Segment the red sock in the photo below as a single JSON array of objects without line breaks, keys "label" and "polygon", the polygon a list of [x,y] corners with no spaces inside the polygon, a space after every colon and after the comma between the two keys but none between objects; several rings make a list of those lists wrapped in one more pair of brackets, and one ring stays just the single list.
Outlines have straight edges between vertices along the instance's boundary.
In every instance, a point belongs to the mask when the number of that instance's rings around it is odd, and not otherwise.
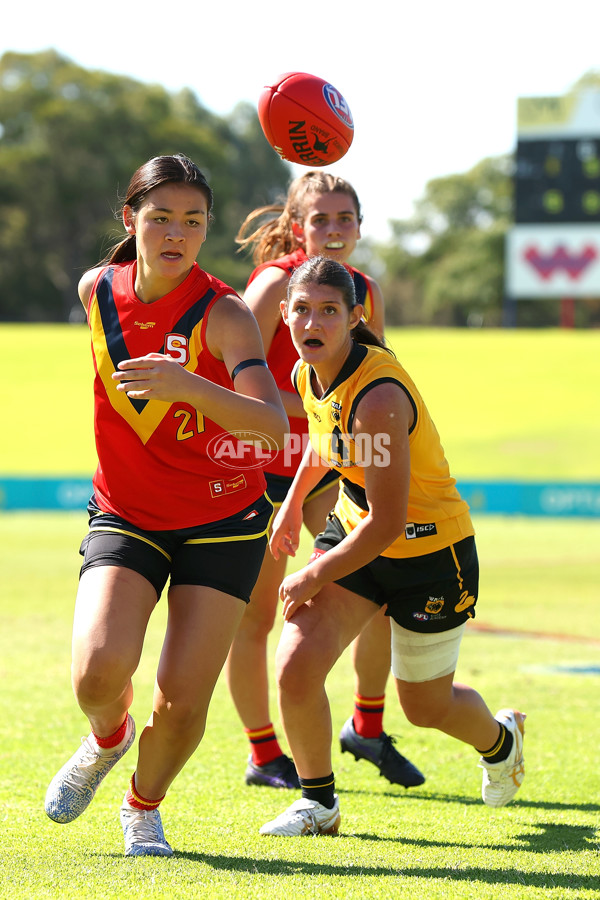
[{"label": "red sock", "polygon": [[109,749],[116,746],[122,742],[125,736],[128,722],[129,714],[127,713],[124,721],[120,727],[110,736],[103,738],[97,736],[96,734],[92,732],[95,740],[100,748]]},{"label": "red sock", "polygon": [[251,745],[252,761],[255,765],[264,765],[282,755],[282,750],[276,737],[273,725],[271,723],[260,729],[244,729]]},{"label": "red sock", "polygon": [[385,695],[378,697],[365,697],[359,694],[354,694],[354,709],[353,720],[355,731],[361,736],[367,738],[377,738],[383,732],[383,719],[385,699]]},{"label": "red sock", "polygon": [[130,785],[125,798],[127,803],[134,808],[147,811],[156,809],[162,801],[166,795],[164,795],[157,800],[152,801],[145,798],[140,795],[135,786],[135,773],[131,777]]}]

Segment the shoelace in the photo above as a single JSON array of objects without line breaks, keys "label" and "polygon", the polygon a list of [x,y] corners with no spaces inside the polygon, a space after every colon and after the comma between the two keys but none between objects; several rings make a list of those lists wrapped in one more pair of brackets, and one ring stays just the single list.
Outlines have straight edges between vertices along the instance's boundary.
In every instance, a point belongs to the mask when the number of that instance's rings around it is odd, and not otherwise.
[{"label": "shoelace", "polygon": [[309,819],[312,830],[319,831],[319,823],[317,817],[316,812],[312,810],[306,810],[304,811],[307,815],[304,817]]},{"label": "shoelace", "polygon": [[380,760],[383,763],[391,751],[397,753],[402,760],[406,759],[398,751],[394,749],[394,744],[398,741],[395,737],[387,733],[381,741],[382,745],[382,750]]},{"label": "shoelace", "polygon": [[130,814],[128,810],[128,820],[126,826],[128,839],[131,843],[140,844],[144,843],[157,844],[163,844],[165,840],[160,827],[160,821],[157,810],[146,811],[142,810],[132,810]]},{"label": "shoelace", "polygon": [[97,764],[101,757],[97,752],[91,743],[88,737],[81,739],[83,753],[79,760],[65,777],[65,780],[71,789],[80,794],[84,793],[89,787],[89,780],[84,770]]},{"label": "shoelace", "polygon": [[286,825],[293,825],[295,821],[303,823],[304,827],[309,829],[318,830],[319,825],[316,813],[312,808],[303,808],[299,810],[294,810],[293,814],[290,818],[289,811],[284,812],[281,817]]}]

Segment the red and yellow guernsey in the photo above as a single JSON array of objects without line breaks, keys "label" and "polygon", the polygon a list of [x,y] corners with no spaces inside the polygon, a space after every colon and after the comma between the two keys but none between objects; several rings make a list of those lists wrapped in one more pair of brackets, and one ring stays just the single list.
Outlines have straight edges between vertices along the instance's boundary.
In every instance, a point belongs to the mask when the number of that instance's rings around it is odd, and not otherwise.
[{"label": "red and yellow guernsey", "polygon": [[240,445],[239,466],[234,467],[230,456],[226,466],[212,458],[210,449],[227,432],[188,403],[133,399],[118,390],[111,376],[120,361],[154,352],[171,355],[187,369],[233,391],[233,385],[225,364],[213,356],[206,345],[206,328],[211,309],[221,296],[236,292],[195,264],[186,279],[176,289],[150,305],[140,302],[135,293],[136,262],[103,267],[95,283],[88,308],[94,365],[95,435],[99,463],[93,481],[96,500],[101,510],[118,515],[147,531],[186,528],[225,518],[245,508],[265,492],[265,480],[261,469],[255,466],[250,445]]},{"label": "red and yellow guernsey", "polygon": [[334,511],[346,532],[350,533],[368,513],[363,462],[384,466],[389,446],[382,422],[382,433],[367,445],[352,432],[358,402],[374,387],[384,382],[396,383],[405,393],[413,408],[414,422],[409,435],[410,459],[410,478],[406,529],[381,555],[393,558],[404,558],[421,556],[444,548],[474,534],[468,504],[461,498],[449,469],[437,430],[421,397],[409,375],[391,353],[376,347],[354,344],[352,351],[334,382],[323,397],[318,398],[312,389],[309,364],[300,361],[293,372],[293,382],[301,398],[308,417],[310,442],[315,451],[327,464],[341,474],[339,494]]},{"label": "red and yellow guernsey", "polygon": [[[294,392],[291,375],[293,369],[298,360],[298,355],[291,338],[289,327],[280,319],[267,355],[267,363],[280,390]],[[298,436],[299,440],[290,442],[284,451],[280,451],[266,467],[266,472],[293,478],[302,458],[306,442],[308,427],[306,418],[289,417],[289,433]],[[248,284],[252,282],[261,271],[270,267],[277,267],[287,272],[289,276],[308,259],[304,249],[300,248],[285,256],[260,264],[251,274]],[[353,278],[357,299],[365,308],[365,320],[369,322],[373,312],[373,298],[370,283],[364,274],[350,265],[345,266]]]}]

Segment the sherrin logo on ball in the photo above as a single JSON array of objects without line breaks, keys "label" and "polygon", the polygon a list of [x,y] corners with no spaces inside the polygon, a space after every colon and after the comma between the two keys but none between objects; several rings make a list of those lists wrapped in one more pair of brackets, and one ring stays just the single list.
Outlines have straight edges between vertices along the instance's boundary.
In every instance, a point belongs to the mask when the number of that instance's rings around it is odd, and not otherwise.
[{"label": "sherrin logo on ball", "polygon": [[354,124],[348,104],[341,93],[331,84],[316,76],[300,72],[291,72],[279,76],[273,84],[265,86],[261,92],[258,103],[258,115],[265,137],[282,159],[311,167],[325,166],[336,162],[346,154],[352,142],[354,134]]}]

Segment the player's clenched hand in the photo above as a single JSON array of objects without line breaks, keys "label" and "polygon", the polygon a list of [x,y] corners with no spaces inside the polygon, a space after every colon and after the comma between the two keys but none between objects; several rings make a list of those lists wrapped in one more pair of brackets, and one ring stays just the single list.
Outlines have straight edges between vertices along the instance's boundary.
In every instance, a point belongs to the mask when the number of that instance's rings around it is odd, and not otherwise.
[{"label": "player's clenched hand", "polygon": [[126,393],[130,398],[149,399],[155,399],[170,402],[178,400],[184,400],[190,378],[194,379],[194,375],[183,368],[178,362],[168,355],[156,353],[152,353],[142,357],[121,361],[118,365],[118,370],[112,374],[113,380],[117,381],[117,390]]},{"label": "player's clenched hand", "polygon": [[274,519],[269,546],[274,559],[279,559],[281,552],[294,558],[300,542],[300,535],[303,519],[301,508],[297,509],[288,506],[284,503]]}]

